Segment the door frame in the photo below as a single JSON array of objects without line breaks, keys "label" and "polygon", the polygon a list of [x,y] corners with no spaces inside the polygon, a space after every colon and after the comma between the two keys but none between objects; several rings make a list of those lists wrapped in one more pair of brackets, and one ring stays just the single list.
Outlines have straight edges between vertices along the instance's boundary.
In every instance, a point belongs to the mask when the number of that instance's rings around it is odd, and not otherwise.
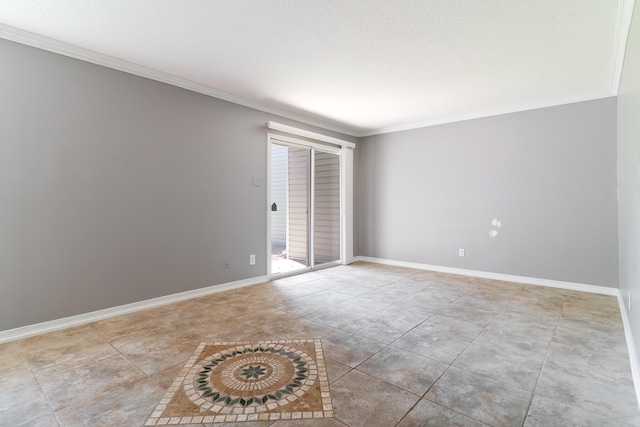
[{"label": "door frame", "polygon": [[[350,264],[353,260],[353,157],[352,148],[356,146],[350,142],[351,146],[337,146],[333,144],[325,144],[279,134],[267,132],[267,170],[266,189],[267,195],[266,224],[267,228],[266,251],[267,278],[283,277],[342,264]],[[308,230],[308,256],[310,265],[306,268],[283,274],[273,275],[271,269],[272,234],[271,207],[272,202],[271,195],[271,185],[272,173],[271,168],[272,144],[278,141],[287,145],[309,148],[311,153],[314,150],[322,151],[338,155],[340,164],[340,260],[324,263],[318,266],[314,266],[313,239],[311,229]],[[311,155],[309,206],[308,225],[312,227],[314,218],[313,214],[314,178],[313,168],[315,156]]]}]

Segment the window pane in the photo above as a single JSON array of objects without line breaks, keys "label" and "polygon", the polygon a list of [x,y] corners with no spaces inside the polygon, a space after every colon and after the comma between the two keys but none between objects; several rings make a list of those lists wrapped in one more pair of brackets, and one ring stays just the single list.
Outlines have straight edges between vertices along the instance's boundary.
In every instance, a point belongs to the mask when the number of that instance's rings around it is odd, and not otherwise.
[{"label": "window pane", "polygon": [[314,265],[340,260],[340,161],[338,155],[319,151],[315,151],[315,169],[314,176],[315,180],[314,197]]}]

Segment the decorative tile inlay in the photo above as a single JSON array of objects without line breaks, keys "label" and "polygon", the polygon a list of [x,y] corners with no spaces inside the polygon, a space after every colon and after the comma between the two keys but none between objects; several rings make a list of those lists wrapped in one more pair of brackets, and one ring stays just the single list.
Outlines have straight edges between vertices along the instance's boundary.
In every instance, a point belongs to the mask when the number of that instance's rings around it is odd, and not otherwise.
[{"label": "decorative tile inlay", "polygon": [[199,423],[302,419],[334,417],[333,409],[320,339],[301,340],[250,341],[201,343],[150,416],[145,425],[177,425]]}]

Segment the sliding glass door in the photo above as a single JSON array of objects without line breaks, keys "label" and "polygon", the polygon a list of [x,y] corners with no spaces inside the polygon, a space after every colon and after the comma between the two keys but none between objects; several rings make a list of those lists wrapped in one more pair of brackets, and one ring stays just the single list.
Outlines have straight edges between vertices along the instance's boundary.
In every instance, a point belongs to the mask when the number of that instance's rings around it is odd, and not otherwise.
[{"label": "sliding glass door", "polygon": [[271,177],[270,248],[271,264],[270,273],[275,276],[295,273],[339,262],[341,257],[340,156],[338,152],[294,142],[272,138],[270,142],[271,162]]}]

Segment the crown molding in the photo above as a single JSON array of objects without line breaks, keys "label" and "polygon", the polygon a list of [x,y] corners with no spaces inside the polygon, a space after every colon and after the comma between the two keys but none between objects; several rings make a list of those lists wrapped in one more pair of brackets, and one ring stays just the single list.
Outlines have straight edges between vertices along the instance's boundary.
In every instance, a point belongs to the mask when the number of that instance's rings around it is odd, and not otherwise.
[{"label": "crown molding", "polygon": [[270,106],[183,78],[97,52],[6,25],[0,23],[0,38],[65,56],[168,84],[212,97],[323,129],[340,133],[358,138],[421,128],[530,110],[605,98],[617,95],[622,74],[626,45],[632,18],[635,0],[618,0],[619,4],[610,82],[610,90],[605,92],[518,105],[502,108],[449,116],[387,127],[364,129],[337,125],[280,108]]},{"label": "crown molding", "polygon": [[619,92],[619,88],[622,77],[627,42],[632,20],[635,0],[618,0],[618,14],[614,38],[614,46],[613,51],[611,75],[610,79],[611,83],[611,90],[616,96]]},{"label": "crown molding", "polygon": [[475,112],[466,114],[442,117],[435,119],[376,129],[366,131],[362,136],[372,136],[389,133],[405,131],[445,124],[508,114],[550,107],[558,106],[587,101],[602,99],[616,96],[616,94],[611,92],[599,93],[539,102],[510,106],[503,108]]},{"label": "crown molding", "polygon": [[0,38],[94,64],[164,83],[267,113],[271,114],[323,129],[357,137],[362,136],[362,131],[352,128],[340,126],[283,109],[273,107],[180,77],[144,66],[133,63],[107,55],[13,27],[0,23]]}]

